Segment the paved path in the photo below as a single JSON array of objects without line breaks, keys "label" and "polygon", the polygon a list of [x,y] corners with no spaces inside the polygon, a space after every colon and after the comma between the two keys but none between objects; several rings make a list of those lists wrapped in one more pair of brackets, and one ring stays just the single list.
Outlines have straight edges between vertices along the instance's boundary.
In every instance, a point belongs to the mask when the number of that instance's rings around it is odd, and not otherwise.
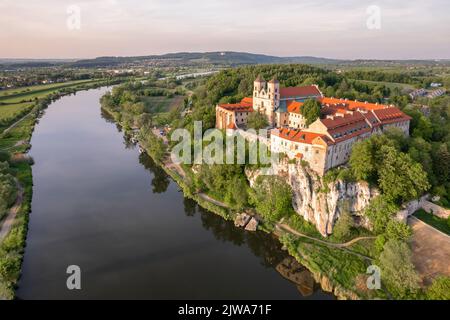
[{"label": "paved path", "polygon": [[412,260],[423,281],[424,285],[429,285],[436,276],[441,275],[450,276],[450,237],[420,220],[415,217],[410,217],[408,221],[413,230],[413,235],[411,240],[412,254]]},{"label": "paved path", "polygon": [[17,180],[16,180],[18,191],[18,192],[15,204],[13,206],[10,210],[8,214],[1,224],[0,227],[0,244],[6,236],[7,236],[11,229],[15,221],[16,216],[22,204],[23,198],[23,187],[19,184]]}]

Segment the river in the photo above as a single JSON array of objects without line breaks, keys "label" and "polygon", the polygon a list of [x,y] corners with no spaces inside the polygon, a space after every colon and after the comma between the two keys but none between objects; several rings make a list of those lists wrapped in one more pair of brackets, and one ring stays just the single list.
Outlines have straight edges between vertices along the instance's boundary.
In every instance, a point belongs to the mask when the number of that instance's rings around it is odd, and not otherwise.
[{"label": "river", "polygon": [[[19,299],[332,299],[332,296],[321,291],[319,285],[301,290],[306,296],[302,295],[296,284],[286,279],[277,271],[282,261],[292,262],[277,240],[262,232],[252,233],[236,228],[233,224],[201,208],[193,201],[185,198],[177,185],[146,155],[140,155],[136,147],[129,143],[118,127],[101,112],[99,99],[108,89],[100,88],[64,97],[51,104],[35,128],[31,142],[32,146],[30,153],[35,161],[33,168],[33,201],[21,279],[16,293]],[[81,270],[81,290],[68,290],[66,285],[67,275],[66,270],[69,265],[78,265]],[[307,279],[310,273],[300,266],[296,271]]]}]

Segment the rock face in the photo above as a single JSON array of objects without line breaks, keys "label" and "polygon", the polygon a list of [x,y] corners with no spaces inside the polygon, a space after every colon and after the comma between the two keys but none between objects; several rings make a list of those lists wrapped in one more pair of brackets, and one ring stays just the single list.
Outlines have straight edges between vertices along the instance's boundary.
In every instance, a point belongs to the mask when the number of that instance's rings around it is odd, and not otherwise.
[{"label": "rock face", "polygon": [[[274,172],[285,179],[291,187],[293,191],[293,208],[306,220],[314,224],[320,233],[324,236],[331,235],[334,225],[341,213],[347,210],[353,215],[358,217],[359,223],[361,225],[367,226],[368,222],[366,218],[362,216],[362,213],[374,197],[378,195],[377,191],[370,188],[366,182],[348,183],[341,181],[332,182],[325,186],[322,178],[312,170],[299,164],[290,164],[285,162],[274,166]],[[246,174],[252,187],[260,173],[258,170],[251,171],[247,169]]]}]

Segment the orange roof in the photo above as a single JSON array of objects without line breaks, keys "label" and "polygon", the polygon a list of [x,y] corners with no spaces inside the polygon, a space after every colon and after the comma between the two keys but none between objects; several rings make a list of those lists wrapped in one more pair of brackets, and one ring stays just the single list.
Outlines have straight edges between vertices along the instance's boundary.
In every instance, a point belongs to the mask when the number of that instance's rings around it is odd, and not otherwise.
[{"label": "orange roof", "polygon": [[249,104],[253,105],[253,98],[251,97],[246,97],[242,99],[241,102],[242,103]]},{"label": "orange roof", "polygon": [[401,121],[405,121],[413,119],[412,118],[404,113],[402,111],[395,107],[391,107],[389,108],[378,110],[374,110],[373,112],[380,121],[384,124]]},{"label": "orange roof", "polygon": [[281,99],[285,98],[294,97],[304,97],[317,96],[321,96],[321,93],[317,86],[311,85],[310,86],[292,87],[280,88],[280,93]]},{"label": "orange roof", "polygon": [[303,104],[302,102],[292,101],[287,106],[287,111],[289,112],[296,113],[300,113],[301,107]]},{"label": "orange roof", "polygon": [[251,97],[247,97],[242,99],[240,103],[228,104],[219,104],[219,108],[220,107],[229,111],[242,112],[253,112],[253,100]]},{"label": "orange roof", "polygon": [[297,153],[295,157],[299,159],[302,159],[303,158],[303,154],[301,153]]},{"label": "orange roof", "polygon": [[272,134],[281,138],[284,139],[295,142],[307,144],[313,144],[313,141],[317,138],[322,138],[326,143],[330,142],[326,136],[322,134],[317,133],[309,132],[293,129],[283,128],[278,128],[280,129],[276,129],[272,130]]},{"label": "orange roof", "polygon": [[324,105],[330,107],[336,107],[341,108],[343,107],[350,110],[355,110],[359,108],[367,110],[376,110],[388,108],[391,106],[386,105],[362,102],[358,101],[349,100],[334,98],[333,98],[324,97],[318,100]]}]

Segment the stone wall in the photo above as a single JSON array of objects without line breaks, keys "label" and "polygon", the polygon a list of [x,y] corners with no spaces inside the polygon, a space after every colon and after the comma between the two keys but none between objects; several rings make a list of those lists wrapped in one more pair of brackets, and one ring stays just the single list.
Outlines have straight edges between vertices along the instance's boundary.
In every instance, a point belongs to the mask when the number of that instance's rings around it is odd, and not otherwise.
[{"label": "stone wall", "polygon": [[424,201],[422,205],[422,210],[423,208],[426,212],[431,213],[441,218],[446,219],[450,216],[450,210],[444,208],[433,203],[429,201]]},{"label": "stone wall", "polygon": [[446,219],[450,216],[450,210],[444,208],[433,203],[428,201],[429,195],[426,195],[417,200],[413,200],[404,205],[402,209],[397,214],[397,219],[406,223],[407,218],[415,213],[417,210],[422,209],[427,212],[435,215],[441,218]]}]

